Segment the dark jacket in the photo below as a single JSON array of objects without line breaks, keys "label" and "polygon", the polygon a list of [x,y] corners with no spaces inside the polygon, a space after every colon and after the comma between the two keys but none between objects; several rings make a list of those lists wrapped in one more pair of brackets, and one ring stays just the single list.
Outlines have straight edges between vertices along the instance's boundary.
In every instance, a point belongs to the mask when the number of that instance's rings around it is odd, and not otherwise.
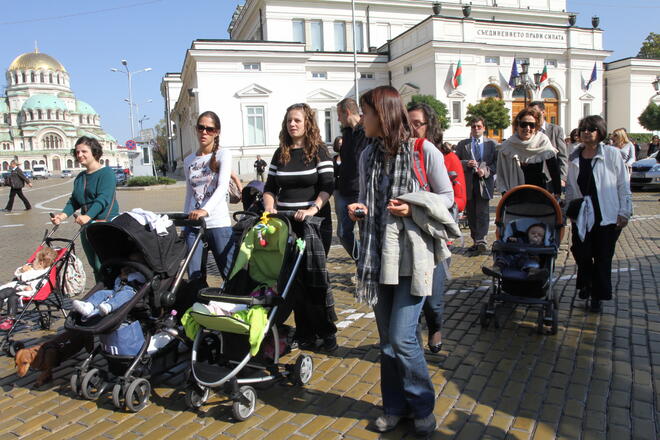
[{"label": "dark jacket", "polygon": [[[543,131],[550,140],[551,144],[557,149],[557,159],[559,163],[560,179],[566,181],[567,178],[568,160],[568,149],[565,140],[564,130],[560,126],[550,123],[546,123]],[[544,171],[547,181],[551,181],[552,177],[550,171],[544,166]]]},{"label": "dark jacket", "polygon": [[303,223],[303,237],[306,244],[304,255],[304,261],[300,271],[301,275],[301,279],[306,290],[306,295],[314,303],[330,307],[334,305],[334,299],[330,289],[329,278],[326,265],[326,256],[325,251],[321,237],[320,229],[323,218],[316,216],[306,217]]},{"label": "dark jacket", "polygon": [[355,128],[345,127],[342,130],[342,145],[339,154],[341,161],[341,174],[338,180],[338,189],[339,193],[350,201],[356,201],[359,193],[358,166],[361,154],[364,149],[369,143],[362,125],[358,124]]},{"label": "dark jacket", "polygon": [[22,189],[25,185],[30,183],[29,179],[25,175],[19,167],[15,167],[11,172],[8,177],[10,186],[13,189]]},{"label": "dark jacket", "polygon": [[473,169],[467,167],[467,162],[473,159],[471,138],[460,141],[457,146],[455,152],[461,161],[464,170],[466,187],[467,199],[471,200],[474,194],[473,189],[478,184],[480,188],[480,196],[484,199],[492,199],[494,192],[494,177],[497,167],[497,152],[496,148],[497,144],[494,140],[484,137],[483,140],[483,151],[481,160],[478,167],[485,171],[484,177],[480,178],[474,173]]}]

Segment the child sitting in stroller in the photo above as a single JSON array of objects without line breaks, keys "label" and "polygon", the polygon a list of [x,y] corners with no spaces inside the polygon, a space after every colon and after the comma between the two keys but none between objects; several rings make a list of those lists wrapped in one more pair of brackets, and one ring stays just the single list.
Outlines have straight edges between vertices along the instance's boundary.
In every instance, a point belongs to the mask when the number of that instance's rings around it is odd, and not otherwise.
[{"label": "child sitting in stroller", "polygon": [[57,259],[58,255],[57,251],[47,246],[43,246],[36,254],[33,262],[24,265],[17,268],[12,281],[0,286],[0,310],[2,307],[2,303],[6,298],[8,305],[8,311],[6,319],[0,325],[0,331],[7,331],[13,326],[18,306],[18,297],[29,297],[34,295],[36,286]]},{"label": "child sitting in stroller", "polygon": [[120,269],[120,273],[115,280],[113,289],[106,289],[100,290],[92,294],[86,301],[74,300],[71,307],[85,319],[98,315],[105,316],[119,308],[133,297],[138,289],[147,282],[144,276],[130,267],[125,266]]},{"label": "child sitting in stroller", "polygon": [[[549,275],[549,271],[541,266],[541,262],[539,257],[535,255],[530,255],[524,252],[515,254],[501,253],[497,256],[494,265],[494,269],[501,274],[506,269],[511,269],[527,273],[527,279],[532,280],[544,280]],[[542,223],[535,223],[528,227],[525,233],[516,232],[507,239],[507,242],[514,243],[522,243],[534,246],[542,246],[545,244],[546,230],[546,225]]]}]

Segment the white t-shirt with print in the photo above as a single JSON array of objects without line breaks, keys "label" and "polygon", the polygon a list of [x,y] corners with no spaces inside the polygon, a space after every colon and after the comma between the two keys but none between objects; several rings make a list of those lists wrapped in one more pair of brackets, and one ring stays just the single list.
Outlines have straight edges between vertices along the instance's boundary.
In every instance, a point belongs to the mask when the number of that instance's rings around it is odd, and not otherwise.
[{"label": "white t-shirt with print", "polygon": [[211,172],[210,165],[211,154],[197,156],[195,152],[184,158],[184,173],[186,181],[186,193],[184,207],[184,212],[188,213],[196,209],[204,209],[210,214],[206,219],[207,228],[231,226],[228,205],[228,189],[231,176],[232,157],[230,149],[220,148],[216,153],[216,159],[220,165],[218,173]]}]

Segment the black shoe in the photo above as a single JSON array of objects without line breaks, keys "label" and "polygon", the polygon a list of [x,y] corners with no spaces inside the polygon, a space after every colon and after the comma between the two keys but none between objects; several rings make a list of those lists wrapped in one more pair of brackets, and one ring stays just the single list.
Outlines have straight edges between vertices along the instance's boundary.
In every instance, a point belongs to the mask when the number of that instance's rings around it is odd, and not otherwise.
[{"label": "black shoe", "polygon": [[442,348],[442,342],[439,343],[434,345],[430,344],[428,344],[428,347],[431,352],[435,354],[440,352]]},{"label": "black shoe", "polygon": [[338,347],[338,345],[336,339],[336,335],[334,335],[323,338],[323,342],[321,346],[321,349],[326,352],[331,352],[335,351]]},{"label": "black shoe", "polygon": [[477,250],[477,245],[475,244],[471,246],[466,249],[467,252],[473,252]]},{"label": "black shoe", "polygon": [[4,210],[3,208],[0,212],[4,212],[9,213],[12,211],[9,209],[4,208]]},{"label": "black shoe", "polygon": [[27,207],[23,210],[28,211],[32,209],[32,207]]},{"label": "black shoe", "polygon": [[479,242],[477,245],[477,249],[476,250],[481,253],[485,253],[488,252],[488,248],[487,243],[483,242]]},{"label": "black shoe", "polygon": [[311,351],[315,351],[318,347],[317,346],[316,340],[312,339],[305,339],[297,341],[298,347],[301,350]]},{"label": "black shoe", "polygon": [[602,310],[602,304],[600,300],[598,299],[592,299],[590,305],[589,311],[595,313],[600,313]]},{"label": "black shoe", "polygon": [[578,298],[581,299],[585,300],[589,298],[590,296],[590,289],[587,287],[586,287],[578,290]]}]

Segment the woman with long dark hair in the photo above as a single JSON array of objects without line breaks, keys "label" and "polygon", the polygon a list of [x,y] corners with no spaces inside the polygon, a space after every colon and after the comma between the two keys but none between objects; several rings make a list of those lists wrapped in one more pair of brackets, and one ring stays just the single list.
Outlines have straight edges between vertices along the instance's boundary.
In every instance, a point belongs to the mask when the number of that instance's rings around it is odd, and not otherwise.
[{"label": "woman with long dark hair", "polygon": [[[186,184],[184,211],[193,221],[205,217],[206,227],[206,240],[213,255],[220,273],[223,277],[227,276],[232,264],[236,247],[232,235],[231,221],[228,206],[228,189],[231,176],[232,159],[231,150],[220,147],[219,138],[221,130],[220,120],[217,114],[211,111],[207,111],[199,115],[195,128],[198,140],[198,150],[184,159],[184,172]],[[200,276],[203,247],[199,244],[188,267],[189,278],[193,279]],[[194,242],[196,231],[192,228],[186,228],[185,235],[189,250]]]},{"label": "woman with long dark hair", "polygon": [[[263,197],[265,211],[275,213],[279,211],[295,211],[292,227],[298,235],[304,235],[301,222],[307,217],[314,216],[320,218],[319,234],[325,256],[315,252],[315,258],[324,258],[320,263],[325,268],[325,258],[329,252],[332,239],[332,228],[331,211],[328,202],[334,187],[332,158],[321,138],[314,111],[306,104],[295,104],[287,108],[279,137],[281,145],[275,152],[271,161]],[[323,340],[323,350],[332,351],[337,349],[334,304],[328,288],[316,291],[314,295],[297,292],[294,301],[294,314],[296,325],[296,338],[301,348],[315,350],[318,337]]]},{"label": "woman with long dark hair", "polygon": [[366,136],[375,140],[362,153],[360,161],[360,185],[359,202],[349,205],[349,215],[354,221],[362,217],[361,241],[357,275],[357,298],[373,306],[380,338],[381,386],[384,414],[375,420],[372,427],[380,433],[395,429],[401,419],[413,415],[416,434],[429,436],[435,429],[436,421],[433,413],[435,394],[417,332],[418,320],[426,297],[432,294],[434,268],[449,256],[445,241],[447,236],[438,232],[455,224],[449,210],[453,203],[453,192],[442,154],[431,142],[423,141],[423,155],[429,191],[424,190],[425,183],[416,178],[412,168],[418,164],[413,154],[415,141],[407,112],[396,89],[383,85],[367,92],[360,99]]}]

